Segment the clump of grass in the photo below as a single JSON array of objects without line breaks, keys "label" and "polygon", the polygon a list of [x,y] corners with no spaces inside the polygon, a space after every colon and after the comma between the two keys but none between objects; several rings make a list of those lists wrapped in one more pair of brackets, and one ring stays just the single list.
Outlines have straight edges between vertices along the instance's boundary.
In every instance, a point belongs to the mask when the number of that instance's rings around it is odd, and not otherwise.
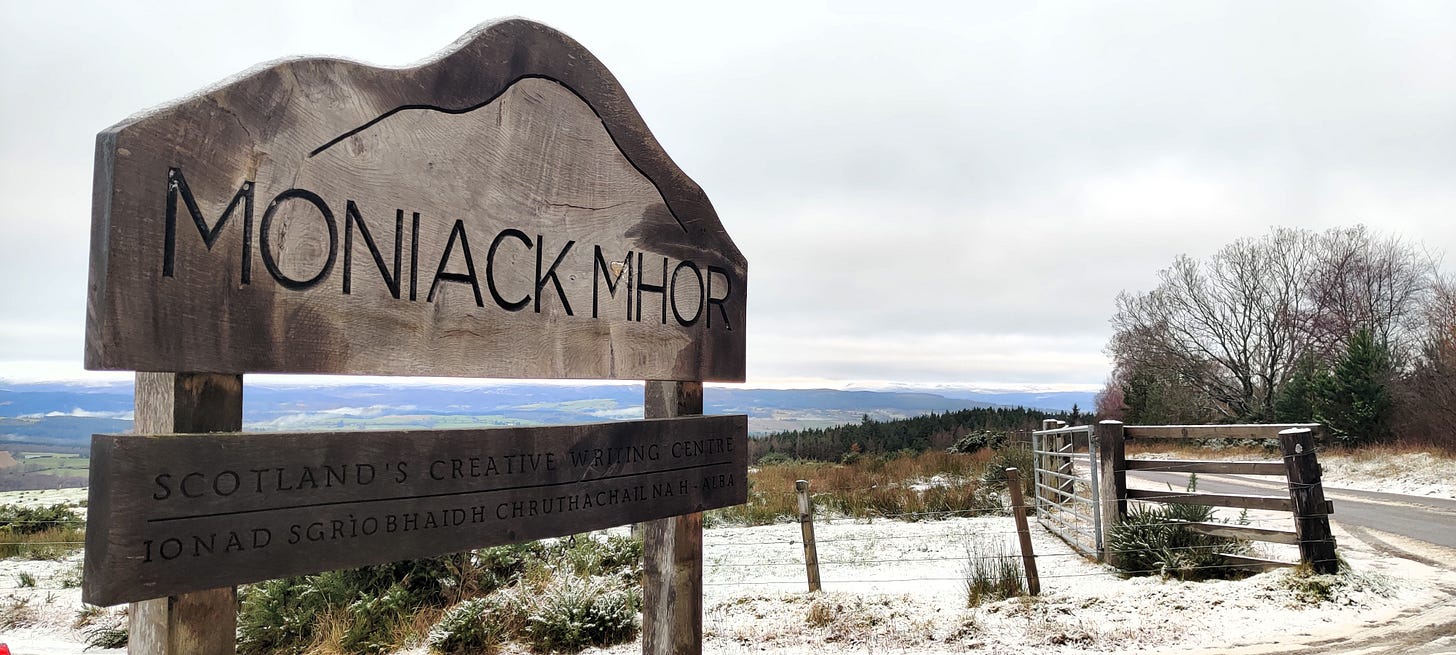
[{"label": "clump of grass", "polygon": [[56,581],[60,584],[63,589],[79,588],[83,581],[83,565],[78,563],[64,572],[56,576]]},{"label": "clump of grass", "polygon": [[1029,502],[1035,496],[1034,461],[1031,449],[1023,446],[1011,446],[998,450],[986,464],[981,476],[981,484],[988,489],[999,492],[1008,490],[1008,479],[1005,469],[1014,468],[1018,470],[1022,484],[1023,498]]},{"label": "clump of grass", "polygon": [[834,621],[835,609],[830,604],[822,599],[815,599],[810,605],[808,613],[806,617],[806,623],[812,627],[820,628],[828,625]]},{"label": "clump of grass", "polygon": [[83,604],[81,609],[77,610],[75,619],[72,624],[72,628],[79,629],[92,625],[95,621],[105,613],[105,609],[101,607],[87,604]]},{"label": "clump of grass", "polygon": [[30,605],[30,598],[26,596],[12,596],[0,605],[0,630],[10,630],[29,626],[35,623],[37,616],[36,609]]},{"label": "clump of grass", "polygon": [[986,602],[1026,595],[1025,576],[1019,561],[1002,540],[982,535],[967,536],[964,543],[966,560],[961,567],[968,607],[976,607]]},{"label": "clump of grass", "polygon": [[17,582],[19,587],[24,588],[34,588],[36,585],[36,578],[28,572],[20,572],[17,576]]}]

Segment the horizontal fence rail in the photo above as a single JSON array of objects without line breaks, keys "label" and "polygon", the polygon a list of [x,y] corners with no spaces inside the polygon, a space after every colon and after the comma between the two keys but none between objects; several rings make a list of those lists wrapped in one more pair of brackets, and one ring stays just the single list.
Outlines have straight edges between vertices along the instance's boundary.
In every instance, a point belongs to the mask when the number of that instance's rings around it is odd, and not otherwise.
[{"label": "horizontal fence rail", "polygon": [[[1093,439],[1094,461],[1101,460],[1103,485],[1110,495],[1101,499],[1103,532],[1126,518],[1128,500],[1136,501],[1287,512],[1293,514],[1294,532],[1216,523],[1181,523],[1181,527],[1203,535],[1294,545],[1300,549],[1300,561],[1320,573],[1334,573],[1338,566],[1328,517],[1335,511],[1332,503],[1324,499],[1314,437],[1323,427],[1318,424],[1204,425],[1124,425],[1117,421],[1101,421]],[[1138,438],[1203,440],[1216,439],[1278,440],[1283,457],[1280,461],[1141,460],[1125,458],[1125,440]],[[1128,489],[1125,482],[1128,471],[1229,475],[1284,476],[1288,494],[1278,496]],[[1229,567],[1259,570],[1293,565],[1289,563],[1232,554],[1223,555]],[[1104,558],[1115,560],[1117,554],[1103,550]]]},{"label": "horizontal fence rail", "polygon": [[1150,426],[1130,425],[1124,426],[1124,435],[1126,439],[1145,438],[1176,439],[1256,439],[1279,440],[1281,431],[1301,428],[1315,431],[1322,427],[1320,424],[1224,424],[1220,425],[1166,425]]},{"label": "horizontal fence rail", "polygon": [[1187,522],[1179,525],[1195,533],[1210,536],[1293,545],[1298,545],[1298,537],[1294,532],[1288,531],[1227,524],[1196,522]]},{"label": "horizontal fence rail", "polygon": [[1283,461],[1213,461],[1191,460],[1127,460],[1127,470],[1140,470],[1168,472],[1237,475],[1287,476],[1287,471]]}]

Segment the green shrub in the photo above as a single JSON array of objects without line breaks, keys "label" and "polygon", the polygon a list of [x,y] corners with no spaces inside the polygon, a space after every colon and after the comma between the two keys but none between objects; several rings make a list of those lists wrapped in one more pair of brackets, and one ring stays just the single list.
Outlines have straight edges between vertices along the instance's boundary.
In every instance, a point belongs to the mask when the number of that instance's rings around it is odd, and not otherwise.
[{"label": "green shrub", "polygon": [[474,653],[488,651],[508,637],[521,631],[525,623],[527,609],[522,595],[515,588],[498,590],[487,596],[464,601],[449,609],[431,629],[427,637],[427,643],[432,650],[449,655],[460,653]]},{"label": "green shrub", "polygon": [[641,580],[643,545],[641,540],[619,535],[608,535],[603,539],[598,539],[588,533],[557,541],[558,554],[556,558],[580,577],[613,576],[626,583],[639,584]]},{"label": "green shrub", "polygon": [[640,598],[635,587],[625,587],[608,579],[559,576],[533,601],[531,613],[526,617],[525,633],[532,645],[542,650],[576,652],[588,646],[606,646],[630,640],[637,635]]},{"label": "green shrub", "polygon": [[[641,580],[642,541],[622,536],[599,537],[587,534],[545,543],[537,542],[488,548],[466,553],[268,581],[244,588],[238,620],[238,652],[242,655],[285,653],[300,654],[322,645],[349,653],[380,653],[393,651],[416,634],[420,612],[450,607],[425,637],[433,649],[444,653],[475,652],[509,637],[527,637],[556,649],[609,643],[636,635],[637,587]],[[624,629],[619,621],[623,604],[630,609],[631,626]],[[527,616],[540,617],[533,624]]]},{"label": "green shrub", "polygon": [[969,434],[963,437],[946,450],[951,453],[973,453],[985,448],[996,450],[1002,449],[1008,439],[1006,433],[987,431],[983,430]]},{"label": "green shrub", "polygon": [[242,655],[272,653],[301,653],[312,638],[316,626],[332,605],[332,599],[317,587],[317,576],[273,579],[241,589],[241,605],[237,620],[238,652]]},{"label": "green shrub", "polygon": [[791,463],[794,459],[787,454],[779,452],[770,452],[758,459],[757,466],[771,466]]},{"label": "green shrub", "polygon": [[496,626],[485,618],[489,603],[487,598],[474,598],[460,603],[446,611],[441,618],[431,629],[427,637],[427,644],[433,651],[449,654],[482,651],[499,641],[500,633],[492,628]]},{"label": "green shrub", "polygon": [[84,536],[84,522],[69,506],[58,504],[47,507],[30,507],[8,504],[0,506],[0,558],[19,557],[36,560],[53,560],[60,559],[80,549]]},{"label": "green shrub", "polygon": [[1208,506],[1167,504],[1150,507],[1131,507],[1123,522],[1109,530],[1106,539],[1107,549],[1113,553],[1113,560],[1121,570],[1132,575],[1157,575],[1185,580],[1198,580],[1232,577],[1239,574],[1237,569],[1226,567],[1222,553],[1236,554],[1247,550],[1247,544],[1238,540],[1195,533],[1175,522],[1209,522],[1214,511]]},{"label": "green shrub", "polygon": [[46,507],[30,507],[10,504],[0,505],[0,530],[15,535],[34,534],[57,528],[72,528],[84,524],[84,520],[71,508],[62,504],[57,504]]},{"label": "green shrub", "polygon": [[410,622],[415,614],[425,604],[418,596],[398,583],[389,587],[383,594],[376,596],[362,596],[347,606],[348,626],[339,643],[346,652],[373,654],[391,652],[397,645],[399,628],[404,624]]},{"label": "green shrub", "polygon": [[986,465],[981,477],[981,483],[985,488],[998,491],[1007,491],[1007,481],[1006,468],[1017,468],[1022,482],[1024,500],[1027,504],[1031,503],[1035,493],[1034,470],[1034,460],[1032,451],[1028,447],[1014,445],[996,450],[992,458]]}]

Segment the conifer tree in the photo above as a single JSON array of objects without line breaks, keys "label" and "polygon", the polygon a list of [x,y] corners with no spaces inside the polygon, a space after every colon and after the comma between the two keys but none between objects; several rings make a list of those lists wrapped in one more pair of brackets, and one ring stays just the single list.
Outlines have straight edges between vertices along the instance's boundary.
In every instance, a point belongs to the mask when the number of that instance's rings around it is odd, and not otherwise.
[{"label": "conifer tree", "polygon": [[1394,412],[1394,403],[1391,385],[1394,375],[1392,360],[1388,347],[1376,340],[1373,330],[1362,326],[1352,337],[1343,356],[1339,358],[1329,376],[1320,385],[1317,417],[1329,428],[1336,438],[1349,445],[1357,445],[1383,440],[1389,436]]}]

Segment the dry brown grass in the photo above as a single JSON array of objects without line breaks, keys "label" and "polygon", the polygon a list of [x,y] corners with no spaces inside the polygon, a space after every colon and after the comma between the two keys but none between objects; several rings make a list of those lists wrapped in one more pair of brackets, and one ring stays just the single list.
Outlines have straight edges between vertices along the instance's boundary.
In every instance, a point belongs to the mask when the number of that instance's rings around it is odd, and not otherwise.
[{"label": "dry brown grass", "polygon": [[805,461],[765,465],[749,471],[749,503],[716,511],[712,515],[714,520],[747,525],[759,525],[791,520],[797,517],[796,480],[808,480],[816,509],[858,518],[895,517],[909,519],[932,518],[942,513],[1000,509],[981,489],[979,476],[992,456],[992,451],[985,450],[972,454],[929,452],[914,456],[887,458],[865,456],[850,465]]},{"label": "dry brown grass", "polygon": [[4,529],[0,529],[0,559],[15,558],[38,560],[56,560],[82,549],[84,540],[84,530],[76,527],[64,526],[48,528],[42,531],[26,534],[20,534]]}]

